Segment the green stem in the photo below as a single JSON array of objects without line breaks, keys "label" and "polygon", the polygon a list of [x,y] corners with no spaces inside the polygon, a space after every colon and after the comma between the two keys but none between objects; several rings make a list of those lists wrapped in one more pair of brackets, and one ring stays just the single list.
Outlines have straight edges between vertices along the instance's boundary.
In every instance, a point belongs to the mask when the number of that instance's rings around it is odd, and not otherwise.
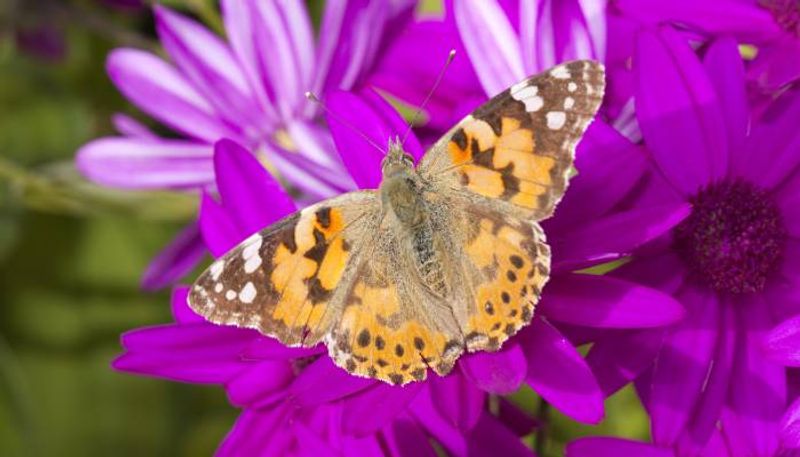
[{"label": "green stem", "polygon": [[549,418],[550,406],[548,402],[542,398],[540,401],[537,412],[537,418],[539,422],[539,427],[536,432],[535,439],[535,451],[538,456],[542,456],[547,446],[547,436],[549,429]]}]

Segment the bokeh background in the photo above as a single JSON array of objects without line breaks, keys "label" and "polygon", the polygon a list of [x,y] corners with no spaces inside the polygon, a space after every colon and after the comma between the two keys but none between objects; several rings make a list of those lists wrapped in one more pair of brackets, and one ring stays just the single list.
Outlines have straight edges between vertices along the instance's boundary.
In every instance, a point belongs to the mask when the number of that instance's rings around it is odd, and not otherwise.
[{"label": "bokeh background", "polygon": [[[135,456],[210,456],[239,413],[227,403],[222,389],[188,385],[115,373],[109,363],[119,351],[119,334],[129,329],[169,321],[168,291],[144,292],[139,287],[141,275],[150,260],[196,212],[197,197],[188,194],[128,193],[96,187],[81,179],[71,162],[77,148],[90,139],[112,133],[111,115],[121,112],[133,116],[166,137],[171,134],[135,110],[116,92],[103,69],[107,52],[117,46],[136,46],[160,52],[147,3],[135,0],[1,0],[0,5],[0,456],[77,456],[96,455]],[[647,440],[648,422],[630,388],[607,400],[607,419],[599,427],[579,426],[550,410],[548,455],[561,455],[564,443],[577,436],[607,433]],[[161,2],[221,30],[215,0],[174,0]],[[539,400],[528,390],[513,397],[533,415],[540,414]],[[428,14],[441,9],[438,0],[425,0],[420,8]],[[309,0],[310,12],[318,19],[323,0]]]}]

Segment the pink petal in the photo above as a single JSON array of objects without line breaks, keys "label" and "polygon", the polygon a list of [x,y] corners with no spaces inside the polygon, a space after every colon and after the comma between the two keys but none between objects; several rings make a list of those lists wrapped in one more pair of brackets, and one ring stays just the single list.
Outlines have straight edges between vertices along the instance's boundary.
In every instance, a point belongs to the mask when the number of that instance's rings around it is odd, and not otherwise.
[{"label": "pink petal", "polygon": [[497,394],[509,394],[515,392],[521,385],[528,371],[528,367],[525,355],[519,345],[507,343],[499,352],[479,352],[468,356],[463,359],[460,366],[465,375],[473,381],[477,387],[487,392]]},{"label": "pink petal", "polygon": [[785,365],[794,366],[800,366],[800,315],[783,322],[766,335],[764,343],[770,357],[777,362]]},{"label": "pink petal", "polygon": [[246,127],[256,128],[266,123],[255,104],[250,87],[229,47],[220,39],[205,27],[163,6],[155,6],[155,12],[158,32],[160,40],[185,77],[191,81],[196,89],[214,106],[215,111],[242,130]]},{"label": "pink petal", "polygon": [[652,417],[652,430],[654,442],[662,444],[674,444],[687,424],[695,404],[701,393],[711,365],[718,335],[719,307],[716,297],[709,292],[692,287],[687,287],[678,297],[686,308],[688,313],[685,320],[680,323],[669,333],[659,354],[654,368],[648,404]]},{"label": "pink petal", "polygon": [[155,55],[139,50],[122,48],[113,51],[108,57],[107,70],[112,81],[123,94],[145,112],[164,123],[192,137],[208,142],[212,142],[222,137],[236,137],[236,132],[223,124],[212,107],[178,71]]},{"label": "pink petal", "polygon": [[205,250],[197,223],[192,223],[182,230],[150,263],[142,274],[141,287],[145,290],[157,290],[175,283],[188,274],[202,259],[205,255]]},{"label": "pink petal", "polygon": [[586,357],[586,359],[605,395],[610,396],[643,373],[647,368],[651,367],[661,347],[663,340],[663,332],[646,330],[610,334],[594,343]]},{"label": "pink petal", "polygon": [[664,326],[678,321],[684,317],[684,307],[671,297],[654,289],[606,276],[579,274],[565,274],[555,276],[550,282],[545,290],[545,297],[540,306],[540,312],[549,319],[577,325],[607,328],[638,328]]},{"label": "pink petal", "polygon": [[566,457],[611,457],[626,456],[649,457],[676,457],[672,449],[659,447],[652,444],[639,442],[618,438],[593,437],[579,439],[572,442],[568,445],[565,453]]},{"label": "pink petal", "polygon": [[202,316],[195,313],[188,305],[188,298],[189,286],[179,286],[173,290],[170,302],[173,317],[178,324],[195,324],[207,322]]},{"label": "pink petal", "polygon": [[639,123],[647,145],[667,179],[685,195],[691,195],[708,183],[724,176],[727,170],[727,138],[718,98],[698,58],[682,36],[667,28],[661,28],[657,33],[641,32],[635,57],[637,78],[636,106]]},{"label": "pink petal", "polygon": [[94,140],[84,145],[77,153],[76,164],[80,172],[89,179],[97,183],[109,186],[138,189],[159,188],[192,188],[206,186],[214,181],[211,146],[187,141],[162,139],[156,142],[150,140],[135,138],[107,137]]},{"label": "pink petal", "polygon": [[519,39],[500,6],[495,1],[479,0],[454,1],[454,15],[462,41],[472,62],[480,62],[473,66],[487,96],[494,96],[527,76],[523,65]]},{"label": "pink petal", "polygon": [[371,387],[347,398],[343,406],[342,419],[342,425],[345,433],[360,436],[369,435],[389,424],[402,412],[424,387],[424,383],[416,382],[400,387],[378,382]]},{"label": "pink petal", "polygon": [[251,153],[231,140],[221,140],[215,144],[214,164],[217,177],[217,185],[225,207],[244,233],[253,233],[294,212],[296,206],[280,185]]},{"label": "pink petal", "polygon": [[618,258],[630,253],[635,249],[673,229],[690,213],[691,207],[687,202],[679,201],[662,205],[641,205],[627,211],[615,213],[595,220],[590,224],[584,224],[565,235],[553,240],[552,249],[554,260],[554,270],[563,271],[589,266],[606,260]]},{"label": "pink petal", "polygon": [[462,431],[468,431],[475,426],[483,411],[486,396],[484,392],[477,388],[471,379],[457,371],[447,376],[441,377],[435,376],[428,382],[431,396],[436,399],[434,406],[443,418]]},{"label": "pink petal", "polygon": [[528,362],[528,374],[526,380],[537,393],[566,415],[578,421],[588,423],[598,423],[603,417],[603,395],[590,369],[579,353],[552,325],[539,316],[533,320],[530,329],[520,334],[520,344],[524,351]]}]

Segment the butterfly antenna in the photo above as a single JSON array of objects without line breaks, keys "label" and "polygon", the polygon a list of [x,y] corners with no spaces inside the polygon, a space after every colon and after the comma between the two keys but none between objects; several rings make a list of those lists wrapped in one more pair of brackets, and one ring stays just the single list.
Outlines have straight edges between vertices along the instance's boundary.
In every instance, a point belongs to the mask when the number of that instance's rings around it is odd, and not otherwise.
[{"label": "butterfly antenna", "polygon": [[386,155],[387,151],[372,140],[362,131],[342,117],[332,111],[312,92],[309,91],[305,93],[306,98],[315,103],[319,104],[323,110],[336,120],[357,134],[368,143],[379,151],[384,155]]},{"label": "butterfly antenna", "polygon": [[408,123],[406,131],[400,144],[404,144],[411,131],[412,127],[437,88],[441,82],[447,69],[453,60],[456,54],[456,50],[451,48],[445,63],[436,78],[433,85],[421,104],[416,110]]}]

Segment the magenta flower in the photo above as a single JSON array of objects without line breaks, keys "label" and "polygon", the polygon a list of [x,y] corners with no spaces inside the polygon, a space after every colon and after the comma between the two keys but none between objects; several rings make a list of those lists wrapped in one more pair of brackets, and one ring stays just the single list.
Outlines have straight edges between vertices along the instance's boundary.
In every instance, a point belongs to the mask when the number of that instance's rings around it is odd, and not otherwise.
[{"label": "magenta flower", "polygon": [[[640,180],[647,161],[641,150],[599,122],[584,141],[578,161],[580,172],[554,220],[547,221],[554,254],[553,276],[532,324],[495,353],[478,353],[463,357],[451,375],[399,387],[352,376],[334,366],[323,347],[291,350],[253,331],[209,324],[187,310],[184,288],[175,295],[176,324],[134,331],[122,337],[126,353],[115,362],[116,369],[188,382],[224,384],[232,403],[245,409],[239,421],[220,449],[221,454],[300,452],[298,448],[312,445],[319,452],[334,450],[345,454],[376,448],[377,442],[413,446],[414,452],[429,451],[425,437],[432,437],[450,452],[459,456],[478,449],[512,454],[529,453],[498,418],[486,412],[486,395],[514,393],[524,381],[562,412],[579,421],[595,423],[603,417],[603,396],[585,360],[553,324],[602,328],[648,328],[672,324],[683,316],[683,308],[667,295],[620,279],[571,272],[620,255],[659,235],[687,215],[684,203],[614,210]],[[200,213],[200,228],[209,250],[218,256],[262,227],[293,210],[293,203],[257,161],[245,150],[228,139],[217,143],[214,161],[221,203],[205,195]],[[328,107],[351,123],[356,121],[373,141],[382,145],[406,130],[402,119],[377,93],[366,91],[359,95],[343,92],[331,93]],[[382,153],[335,119],[328,119],[345,167],[360,186],[374,186],[379,178]],[[423,150],[412,135],[405,148],[418,159]],[[621,173],[617,164],[627,164]]]},{"label": "magenta flower", "polygon": [[[183,136],[177,139],[160,137],[129,117],[115,116],[114,123],[123,136],[99,138],[83,146],[77,153],[77,166],[87,177],[103,185],[136,189],[151,188],[193,189],[213,186],[214,180],[212,143],[224,137],[239,141],[277,169],[290,185],[302,191],[302,202],[329,197],[355,187],[339,159],[326,128],[320,123],[319,108],[303,96],[309,89],[323,98],[332,90],[353,88],[361,84],[389,40],[410,17],[416,0],[363,0],[326,3],[317,40],[303,2],[224,0],[222,6],[228,42],[196,22],[161,6],[155,8],[158,35],[172,62],[142,50],[125,48],[113,51],[106,62],[109,75],[121,92],[143,111]],[[195,225],[186,228],[150,265],[141,280],[144,287],[152,290],[175,282],[194,266],[203,255],[198,230]]]},{"label": "magenta flower", "polygon": [[604,1],[471,0],[457,1],[447,0],[445,4],[445,18],[420,20],[410,25],[388,51],[371,81],[401,99],[416,106],[420,105],[430,88],[419,81],[433,81],[451,49],[456,49],[458,54],[442,83],[426,106],[429,116],[428,127],[444,129],[452,125],[483,101],[528,76],[545,70],[562,62],[584,58],[603,61],[605,53],[605,26]]},{"label": "magenta flower", "polygon": [[614,10],[627,17],[645,24],[651,24],[668,22],[676,25],[690,33],[696,38],[704,39],[727,36],[733,36],[741,43],[754,44],[758,49],[757,57],[748,70],[748,77],[758,83],[761,89],[772,92],[784,85],[800,78],[800,5],[794,0],[678,0],[670,1],[648,0],[613,0]]},{"label": "magenta flower", "polygon": [[[641,201],[652,203],[680,200],[692,205],[692,214],[668,233],[636,251],[631,261],[615,272],[615,276],[635,280],[673,294],[687,308],[687,319],[667,330],[613,333],[597,341],[587,357],[607,394],[638,377],[636,386],[652,421],[653,455],[722,455],[773,456],[779,450],[778,427],[787,402],[785,369],[762,355],[761,340],[777,319],[800,312],[795,295],[800,270],[797,237],[800,233],[796,208],[800,192],[797,119],[800,113],[797,94],[784,96],[759,122],[751,123],[745,88],[745,67],[732,38],[712,42],[701,63],[682,35],[670,28],[641,32],[635,55],[637,117],[647,146],[660,171],[643,189]],[[608,444],[608,451],[641,448],[647,445],[594,438],[575,442],[570,455],[597,455]]]}]

